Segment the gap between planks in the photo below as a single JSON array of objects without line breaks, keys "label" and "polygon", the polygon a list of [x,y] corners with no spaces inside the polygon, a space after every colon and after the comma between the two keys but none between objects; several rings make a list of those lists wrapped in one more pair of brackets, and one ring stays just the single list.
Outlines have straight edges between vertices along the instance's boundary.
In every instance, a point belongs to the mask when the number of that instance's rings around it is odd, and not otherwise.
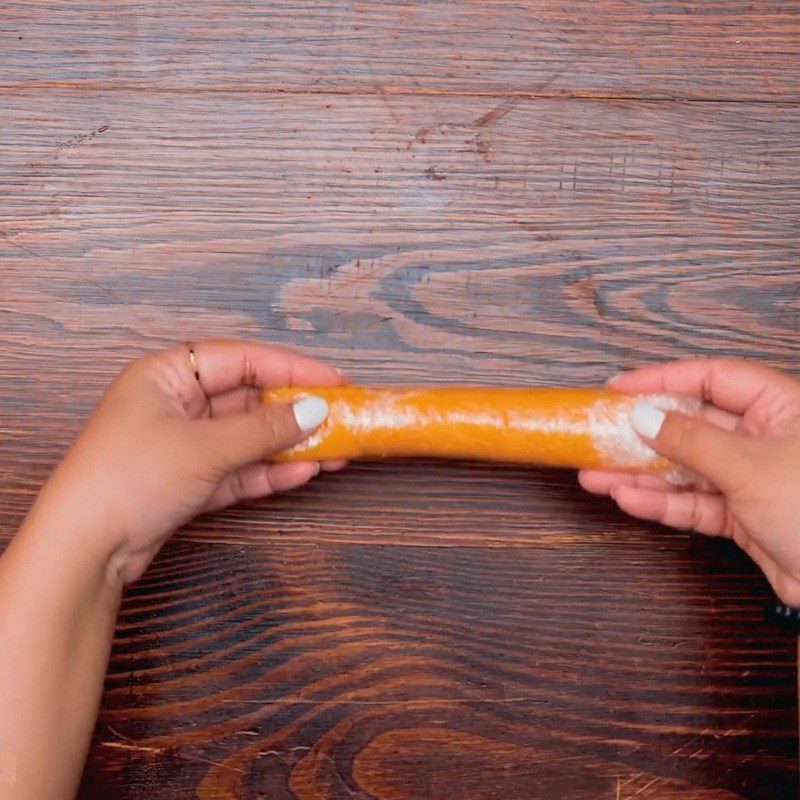
[{"label": "gap between planks", "polygon": [[35,81],[23,83],[0,84],[0,92],[8,92],[16,94],[31,94],[46,90],[117,93],[134,92],[145,94],[208,95],[220,94],[269,96],[274,95],[336,95],[378,97],[383,96],[408,97],[441,97],[510,100],[565,101],[700,104],[740,104],[795,107],[800,106],[800,99],[782,98],[708,97],[677,96],[665,94],[612,94],[571,92],[551,93],[532,91],[499,92],[494,90],[449,90],[432,88],[412,90],[385,86],[378,86],[373,89],[354,87],[252,87],[232,85],[192,87],[139,85],[135,83],[125,84],[98,82]]}]

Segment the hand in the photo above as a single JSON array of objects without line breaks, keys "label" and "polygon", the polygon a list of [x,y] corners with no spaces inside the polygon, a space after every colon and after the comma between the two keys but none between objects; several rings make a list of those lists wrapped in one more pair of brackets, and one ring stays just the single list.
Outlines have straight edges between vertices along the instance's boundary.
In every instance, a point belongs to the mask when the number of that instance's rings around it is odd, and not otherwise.
[{"label": "hand", "polygon": [[749,361],[725,359],[694,359],[648,367],[613,378],[609,387],[627,393],[668,393],[692,396],[710,403],[697,419],[672,412],[666,414],[643,402],[634,409],[633,425],[651,447],[673,461],[690,469],[698,478],[693,488],[675,487],[654,476],[583,470],[578,479],[589,492],[610,495],[624,512],[673,527],[732,539],[759,565],[779,597],[791,606],[800,604],[800,382],[786,374]]},{"label": "hand", "polygon": [[195,377],[188,346],[184,345],[141,358],[127,367],[110,387],[79,438],[44,489],[31,514],[31,518],[58,523],[59,527],[86,532],[78,545],[102,551],[114,573],[127,583],[139,577],[167,538],[178,528],[196,515],[246,499],[261,497],[303,485],[323,468],[336,469],[342,464],[294,463],[268,464],[264,459],[303,440],[327,416],[327,405],[319,398],[309,398],[294,405],[262,406],[261,387],[292,385],[333,385],[343,383],[343,376],[328,366],[279,348],[251,342],[222,340],[201,342],[193,346],[199,379]]}]

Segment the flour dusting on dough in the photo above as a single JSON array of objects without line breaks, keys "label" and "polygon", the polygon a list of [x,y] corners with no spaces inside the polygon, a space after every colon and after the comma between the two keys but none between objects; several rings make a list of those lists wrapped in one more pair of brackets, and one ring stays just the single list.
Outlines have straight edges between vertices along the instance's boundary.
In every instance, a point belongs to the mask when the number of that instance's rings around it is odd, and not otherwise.
[{"label": "flour dusting on dough", "polygon": [[[636,403],[643,400],[664,411],[678,411],[690,415],[696,415],[701,407],[700,401],[690,398],[667,395],[641,395],[630,397],[629,402],[599,400],[589,409],[588,419],[589,431],[598,454],[605,460],[632,468],[646,468],[654,463],[659,457],[657,453],[644,443],[633,427],[631,421],[631,413]],[[675,466],[665,474],[666,480],[677,485],[692,483],[692,476],[683,468]]]},{"label": "flour dusting on dough", "polygon": [[[396,397],[385,397],[379,402],[370,403],[366,408],[355,411],[346,403],[335,406],[334,412],[337,419],[337,423],[353,433],[353,437],[357,440],[360,434],[368,434],[377,429],[388,429],[407,428],[418,422],[418,414],[410,407],[400,405]],[[327,428],[325,422],[313,435],[286,452],[300,452],[312,448],[322,443],[327,434]]]},{"label": "flour dusting on dough", "polygon": [[419,413],[412,407],[404,404],[395,397],[384,397],[378,402],[373,402],[369,404],[368,408],[355,412],[345,404],[339,411],[340,419],[348,429],[359,432],[364,431],[368,432],[375,429],[389,429],[404,428],[419,423]]},{"label": "flour dusting on dough", "polygon": [[[504,431],[525,441],[525,433],[566,434],[589,440],[600,460],[611,468],[651,471],[660,467],[662,458],[644,443],[631,424],[631,412],[638,401],[644,400],[663,410],[696,415],[703,405],[695,399],[661,394],[632,396],[614,395],[597,400],[589,406],[571,408],[568,402],[564,408],[548,415],[535,410],[484,408],[468,403],[462,408],[426,408],[422,411],[407,400],[416,393],[412,390],[398,395],[377,392],[372,401],[353,408],[346,402],[333,405],[331,416],[336,418],[336,423],[352,434],[352,439],[357,443],[378,431],[422,429],[424,436],[431,436],[425,429],[431,425],[446,426]],[[308,439],[288,452],[302,452],[323,443],[328,431],[329,420]],[[673,466],[664,473],[664,478],[677,485],[692,483],[693,476],[681,467]],[[382,456],[366,446],[362,452],[370,456]],[[431,447],[435,453],[435,441]]]}]

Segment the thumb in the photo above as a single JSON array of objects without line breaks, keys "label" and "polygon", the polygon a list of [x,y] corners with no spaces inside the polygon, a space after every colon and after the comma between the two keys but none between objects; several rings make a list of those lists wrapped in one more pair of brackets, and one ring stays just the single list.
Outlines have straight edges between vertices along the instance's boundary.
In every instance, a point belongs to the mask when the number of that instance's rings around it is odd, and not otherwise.
[{"label": "thumb", "polygon": [[222,465],[226,473],[266,458],[301,442],[328,417],[329,405],[323,398],[313,395],[306,395],[292,404],[285,403],[261,405],[251,411],[203,421],[205,429],[202,436],[211,458]]},{"label": "thumb", "polygon": [[709,480],[723,492],[728,492],[740,487],[752,472],[751,440],[739,433],[726,430],[702,418],[686,416],[676,412],[666,412],[641,399],[636,404],[631,413],[631,422],[634,428],[657,453]]}]

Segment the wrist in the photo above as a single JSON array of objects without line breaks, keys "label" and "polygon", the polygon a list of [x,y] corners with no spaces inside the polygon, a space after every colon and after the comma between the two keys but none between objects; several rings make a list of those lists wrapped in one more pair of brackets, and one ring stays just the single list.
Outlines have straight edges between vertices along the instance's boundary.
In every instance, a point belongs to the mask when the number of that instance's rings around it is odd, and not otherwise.
[{"label": "wrist", "polygon": [[60,478],[57,471],[51,480],[43,489],[21,529],[19,535],[40,540],[69,563],[78,557],[88,568],[104,571],[110,587],[120,587],[133,582],[139,578],[170,533],[161,535],[137,536],[119,521],[127,516],[109,500],[99,503],[82,501],[88,494],[74,483]]},{"label": "wrist", "polygon": [[65,508],[52,497],[43,492],[30,511],[16,537],[28,552],[30,558],[47,570],[47,574],[94,584],[103,584],[113,592],[121,591],[122,582],[114,566],[115,553],[119,550],[119,537],[95,514],[77,509]]}]

